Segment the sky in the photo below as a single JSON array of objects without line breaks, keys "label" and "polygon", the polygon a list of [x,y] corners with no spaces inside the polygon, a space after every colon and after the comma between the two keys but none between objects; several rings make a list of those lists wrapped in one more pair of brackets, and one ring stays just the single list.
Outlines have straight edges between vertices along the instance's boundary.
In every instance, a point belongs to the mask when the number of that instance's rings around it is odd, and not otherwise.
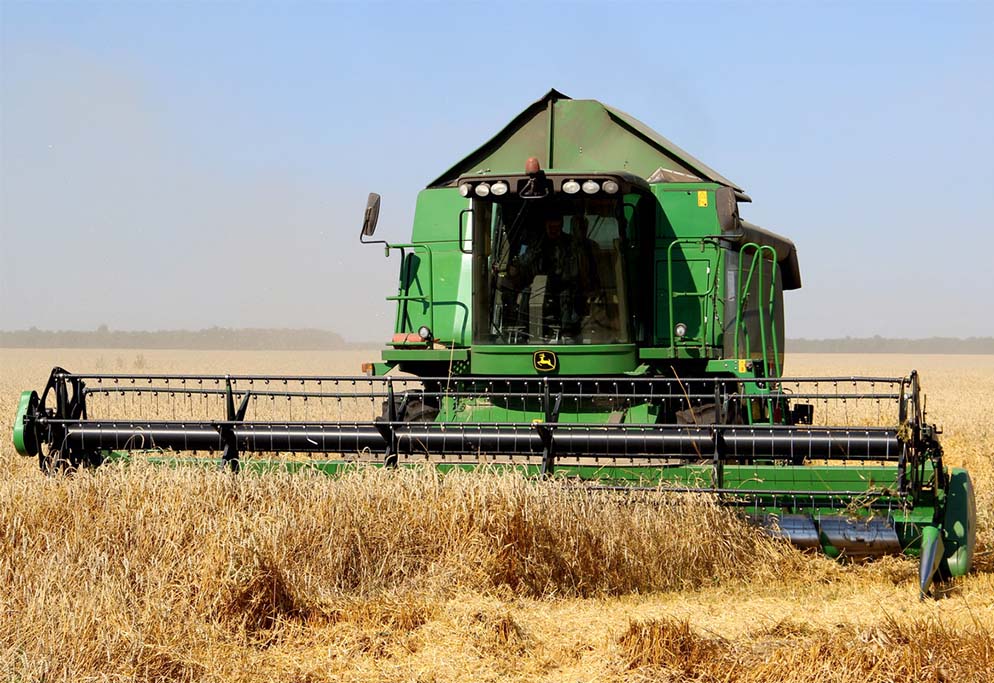
[{"label": "sky", "polygon": [[743,217],[795,240],[805,287],[786,294],[787,336],[994,336],[994,3],[555,2],[363,3],[271,2],[0,2],[0,329],[196,329],[206,327],[314,327],[334,330],[355,341],[386,340],[392,331],[398,258],[357,240],[368,191],[384,197],[377,237],[407,241],[418,191],[553,87],[575,98],[596,99],[630,113],[744,188],[754,202],[740,206]]}]

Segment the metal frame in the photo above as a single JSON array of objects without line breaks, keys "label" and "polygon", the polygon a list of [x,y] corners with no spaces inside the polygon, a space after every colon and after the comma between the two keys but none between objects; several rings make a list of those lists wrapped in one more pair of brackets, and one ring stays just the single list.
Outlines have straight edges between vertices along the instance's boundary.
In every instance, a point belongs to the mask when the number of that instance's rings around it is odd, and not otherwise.
[{"label": "metal frame", "polygon": [[[48,451],[39,458],[60,459],[72,466],[99,462],[107,451],[145,450],[219,452],[223,463],[237,470],[241,456],[253,453],[338,454],[391,466],[416,460],[436,464],[477,462],[541,462],[541,474],[554,474],[559,458],[578,463],[614,465],[619,458],[630,468],[664,468],[679,464],[710,464],[714,472],[709,492],[721,491],[725,465],[764,463],[797,466],[809,461],[890,463],[895,469],[899,495],[909,495],[925,486],[928,470],[942,471],[940,462],[925,463],[937,453],[923,427],[917,373],[907,378],[855,377],[841,381],[836,378],[669,378],[441,377],[437,378],[308,376],[73,374],[56,367],[40,399],[22,419]],[[876,426],[827,426],[786,424],[748,424],[737,418],[753,400],[771,403],[806,400],[828,404],[867,401],[887,410],[887,424]],[[88,415],[88,405],[98,396],[120,398],[149,405],[176,399],[216,406],[219,414],[196,417],[189,414],[141,419]],[[366,406],[381,413],[364,419],[247,419],[251,405],[262,399],[318,404]],[[444,421],[406,422],[406,408],[415,401],[442,410]],[[589,414],[606,412],[634,419],[591,420]],[[663,418],[690,411],[683,422]],[[505,411],[496,419],[486,411]],[[703,410],[712,410],[713,418],[705,419]]]}]

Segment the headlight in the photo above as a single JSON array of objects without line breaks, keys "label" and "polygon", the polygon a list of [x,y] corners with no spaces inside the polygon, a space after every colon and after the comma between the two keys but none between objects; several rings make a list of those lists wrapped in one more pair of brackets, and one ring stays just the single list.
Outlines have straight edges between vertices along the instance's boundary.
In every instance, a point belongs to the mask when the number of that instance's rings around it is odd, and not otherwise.
[{"label": "headlight", "polygon": [[608,194],[613,194],[617,193],[620,189],[618,183],[612,180],[608,180],[603,183],[602,189]]},{"label": "headlight", "polygon": [[562,191],[567,194],[575,194],[579,192],[581,188],[580,184],[574,180],[570,180],[563,183],[562,187]]},{"label": "headlight", "polygon": [[675,327],[675,333],[677,337],[682,338],[686,335],[687,331],[687,326],[682,322],[677,324]]},{"label": "headlight", "polygon": [[421,326],[418,331],[418,336],[423,340],[427,341],[431,339],[432,335],[430,328],[426,326]]},{"label": "headlight", "polygon": [[493,195],[498,196],[502,196],[508,192],[508,185],[503,182],[496,182],[491,186],[490,190]]},{"label": "headlight", "polygon": [[460,195],[464,197],[468,197],[472,190],[472,185],[468,183],[464,183],[458,186],[459,191]]},{"label": "headlight", "polygon": [[584,193],[589,194],[593,194],[597,193],[600,189],[600,185],[596,182],[592,180],[586,180],[582,185],[582,189]]},{"label": "headlight", "polygon": [[475,194],[480,197],[487,197],[490,193],[490,185],[487,183],[481,183],[475,186]]}]

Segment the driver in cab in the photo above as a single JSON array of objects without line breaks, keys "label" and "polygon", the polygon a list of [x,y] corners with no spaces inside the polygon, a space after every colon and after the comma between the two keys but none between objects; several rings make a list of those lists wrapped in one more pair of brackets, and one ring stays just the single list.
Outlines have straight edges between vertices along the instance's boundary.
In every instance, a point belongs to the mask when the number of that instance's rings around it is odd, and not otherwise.
[{"label": "driver in cab", "polygon": [[531,282],[529,302],[530,316],[533,325],[541,320],[542,328],[540,336],[544,338],[575,334],[578,329],[582,312],[576,305],[581,293],[577,291],[581,278],[580,256],[577,243],[573,236],[564,232],[564,217],[557,212],[544,215],[542,229],[537,239],[525,249],[520,258],[519,264],[522,271]]},{"label": "driver in cab", "polygon": [[560,290],[565,283],[573,282],[577,279],[579,271],[575,246],[571,237],[563,232],[564,218],[557,213],[545,216],[543,224],[544,228],[538,239],[530,245],[521,256],[520,263],[521,269],[532,277],[543,275],[549,278],[549,286]]}]

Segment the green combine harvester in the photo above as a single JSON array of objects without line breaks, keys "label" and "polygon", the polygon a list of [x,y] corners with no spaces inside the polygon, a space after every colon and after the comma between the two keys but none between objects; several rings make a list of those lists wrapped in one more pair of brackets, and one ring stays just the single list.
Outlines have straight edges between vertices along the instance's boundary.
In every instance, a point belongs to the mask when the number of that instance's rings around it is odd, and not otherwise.
[{"label": "green combine harvester", "polygon": [[362,377],[296,376],[75,374],[56,367],[43,391],[23,393],[13,429],[17,452],[38,458],[43,471],[90,466],[139,454],[152,460],[210,462],[229,468],[319,468],[332,474],[360,463],[392,467],[428,464],[442,469],[496,466],[613,490],[659,489],[711,495],[800,547],[821,550],[832,557],[863,558],[898,552],[921,557],[920,594],[929,594],[934,581],[967,573],[971,565],[976,525],[974,494],[967,471],[945,467],[935,428],[926,422],[918,377],[783,377],[783,292],[802,286],[793,242],[740,218],[739,204],[751,201],[742,189],[630,116],[594,100],[573,100],[553,90],[419,193],[410,243],[390,244],[374,239],[380,196],[370,195],[360,238],[401,258],[394,333],[379,361],[364,364]]}]

